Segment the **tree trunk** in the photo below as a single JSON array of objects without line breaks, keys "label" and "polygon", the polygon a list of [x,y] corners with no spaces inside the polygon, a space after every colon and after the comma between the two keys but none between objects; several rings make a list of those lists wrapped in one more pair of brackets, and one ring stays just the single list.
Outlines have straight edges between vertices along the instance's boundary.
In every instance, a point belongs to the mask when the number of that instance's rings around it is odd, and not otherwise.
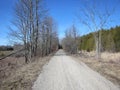
[{"label": "tree trunk", "polygon": [[97,31],[99,32],[95,32],[94,36],[95,38],[96,50],[96,58],[99,59],[101,58],[101,31]]}]

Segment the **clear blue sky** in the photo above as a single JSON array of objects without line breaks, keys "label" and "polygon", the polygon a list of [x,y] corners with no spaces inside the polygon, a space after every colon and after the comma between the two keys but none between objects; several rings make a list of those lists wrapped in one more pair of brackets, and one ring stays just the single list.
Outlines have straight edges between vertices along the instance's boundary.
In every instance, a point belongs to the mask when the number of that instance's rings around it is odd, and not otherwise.
[{"label": "clear blue sky", "polygon": [[[60,38],[64,37],[64,30],[65,32],[66,28],[68,28],[74,23],[75,23],[77,27],[80,31],[80,33],[85,34],[86,34],[87,30],[83,25],[79,24],[77,19],[76,17],[76,13],[77,15],[80,11],[80,8],[83,6],[84,2],[85,1],[89,1],[91,3],[92,0],[49,0],[45,0],[46,5],[49,10],[49,14],[55,19],[58,25],[58,29],[59,35]],[[11,22],[14,18],[14,13],[13,9],[14,5],[17,0],[1,0],[0,3],[0,45],[4,45],[9,44],[9,39],[8,35],[7,35],[9,31],[8,26],[12,25],[11,24]],[[116,9],[115,12],[112,16],[112,18],[113,22],[109,25],[109,27],[113,27],[117,25],[120,25],[120,0],[95,0],[98,2],[107,3],[109,7],[109,11],[110,10],[115,6]],[[101,6],[96,7],[101,9],[101,12],[104,11],[102,7],[101,8],[102,4]]]}]

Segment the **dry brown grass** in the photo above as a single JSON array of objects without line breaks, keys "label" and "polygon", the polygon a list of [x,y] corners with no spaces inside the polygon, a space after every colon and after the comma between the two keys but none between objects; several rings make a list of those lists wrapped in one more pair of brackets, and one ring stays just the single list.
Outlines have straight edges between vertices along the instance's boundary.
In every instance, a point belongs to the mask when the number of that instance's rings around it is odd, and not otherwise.
[{"label": "dry brown grass", "polygon": [[101,54],[101,59],[102,57],[103,61],[109,62],[113,63],[111,62],[116,63],[120,63],[120,53],[113,53],[105,52]]},{"label": "dry brown grass", "polygon": [[[0,84],[0,90],[31,90],[31,88],[33,84],[33,83],[36,79],[37,77],[40,73],[42,69],[43,65],[44,65],[49,61],[51,56],[46,57],[42,58],[41,58],[35,61],[28,64],[25,64],[18,68],[19,67],[13,68],[15,69],[10,69],[11,73],[10,75],[6,76],[7,77],[0,80],[1,81]],[[8,74],[7,71],[6,73]],[[13,61],[12,62],[13,64]]]},{"label": "dry brown grass", "polygon": [[25,63],[24,57],[17,58],[13,57],[8,57],[2,60],[0,60],[0,80],[6,79],[8,77],[16,71],[16,69],[24,65]]},{"label": "dry brown grass", "polygon": [[84,53],[86,54],[80,54],[76,56],[79,58],[80,62],[81,61],[88,65],[89,67],[98,72],[109,80],[113,82],[115,84],[120,87],[120,53],[105,53],[107,52],[101,54],[102,59],[98,60],[94,57],[93,58],[94,53],[92,51],[92,55],[89,53],[90,54],[86,53],[88,54]]},{"label": "dry brown grass", "polygon": [[15,51],[0,51],[0,57],[2,57],[11,53]]}]

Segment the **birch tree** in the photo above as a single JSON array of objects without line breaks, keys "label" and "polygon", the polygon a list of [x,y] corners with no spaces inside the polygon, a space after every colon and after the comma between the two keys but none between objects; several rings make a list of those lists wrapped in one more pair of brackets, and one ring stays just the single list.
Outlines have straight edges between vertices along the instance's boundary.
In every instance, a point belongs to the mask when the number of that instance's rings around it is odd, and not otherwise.
[{"label": "birch tree", "polygon": [[10,29],[11,31],[11,35],[15,38],[21,42],[23,42],[24,47],[25,51],[25,62],[28,63],[26,62],[31,61],[32,57],[35,57],[37,52],[38,42],[39,33],[40,25],[41,24],[40,21],[42,17],[41,15],[44,15],[43,8],[41,6],[42,0],[18,0],[15,6],[15,21],[14,19],[13,24],[15,28]]},{"label": "birch tree", "polygon": [[59,44],[58,39],[57,30],[57,26],[55,22],[52,17],[46,17],[43,22],[41,31],[42,45],[42,56],[47,55],[54,51],[53,49],[58,47],[58,42]]}]

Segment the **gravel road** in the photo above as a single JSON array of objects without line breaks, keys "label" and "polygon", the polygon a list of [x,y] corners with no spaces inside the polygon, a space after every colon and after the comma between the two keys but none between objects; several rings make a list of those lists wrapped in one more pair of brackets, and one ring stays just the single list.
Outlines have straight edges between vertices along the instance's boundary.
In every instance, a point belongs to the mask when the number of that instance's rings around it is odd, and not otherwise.
[{"label": "gravel road", "polygon": [[72,59],[75,59],[65,54],[63,50],[59,50],[55,55],[50,61],[48,64],[43,67],[43,70],[35,82],[32,88],[34,90],[120,90],[119,88],[102,76],[88,67],[83,63],[79,63]]}]

